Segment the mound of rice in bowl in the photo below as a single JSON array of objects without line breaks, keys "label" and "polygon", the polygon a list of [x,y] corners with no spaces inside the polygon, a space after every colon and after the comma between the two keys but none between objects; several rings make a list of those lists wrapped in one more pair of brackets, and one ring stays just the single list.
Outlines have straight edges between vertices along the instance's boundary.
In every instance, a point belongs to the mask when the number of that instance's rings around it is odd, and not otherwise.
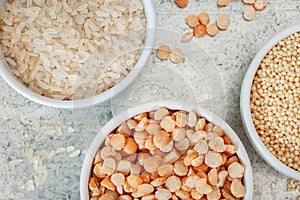
[{"label": "mound of rice in bowl", "polygon": [[122,80],[134,67],[142,51],[146,35],[146,18],[143,5],[140,0],[109,0],[87,0],[83,1],[75,0],[19,0],[15,1],[7,1],[0,9],[0,25],[1,29],[0,38],[1,50],[11,70],[24,84],[37,93],[47,97],[63,100],[84,99],[101,93],[109,89]]}]

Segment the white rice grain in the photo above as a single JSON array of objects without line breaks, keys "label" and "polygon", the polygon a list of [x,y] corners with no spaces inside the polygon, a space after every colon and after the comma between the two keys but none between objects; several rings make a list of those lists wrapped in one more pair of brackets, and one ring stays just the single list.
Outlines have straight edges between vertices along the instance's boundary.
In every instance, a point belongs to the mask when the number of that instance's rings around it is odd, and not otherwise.
[{"label": "white rice grain", "polygon": [[57,137],[58,136],[61,136],[62,135],[62,131],[61,128],[56,126],[55,128],[56,132]]},{"label": "white rice grain", "polygon": [[68,146],[67,148],[66,146],[66,151],[69,152],[71,152],[75,150],[74,146]]},{"label": "white rice grain", "polygon": [[45,29],[44,32],[48,34],[53,35],[57,34],[57,30],[52,28],[48,28],[50,29]]},{"label": "white rice grain", "polygon": [[55,2],[57,3],[53,2],[53,5],[57,5],[56,8],[55,13],[58,14],[61,10],[63,6],[64,5],[60,2]]},{"label": "white rice grain", "polygon": [[18,160],[13,160],[9,162],[9,165],[14,166],[18,165],[23,161],[20,159],[16,159]]},{"label": "white rice grain", "polygon": [[81,12],[85,10],[88,6],[88,5],[89,4],[85,3],[83,4],[76,8],[78,9],[75,9],[79,12]]},{"label": "white rice grain", "polygon": [[28,180],[26,183],[26,190],[27,192],[34,191],[34,184],[33,180]]},{"label": "white rice grain", "polygon": [[48,174],[48,173],[45,167],[43,166],[39,169],[38,174],[37,172],[35,176],[34,174],[34,182],[37,187],[41,185],[46,181]]},{"label": "white rice grain", "polygon": [[41,88],[45,90],[49,89],[49,85],[40,80],[37,80],[37,83]]},{"label": "white rice grain", "polygon": [[67,3],[63,2],[63,6],[64,10],[65,10],[69,13],[72,12],[72,9]]},{"label": "white rice grain", "polygon": [[73,152],[68,156],[71,158],[77,157],[80,153],[80,150],[77,150]]},{"label": "white rice grain", "polygon": [[85,34],[87,38],[91,38],[91,35],[90,30],[87,23],[86,24],[85,22],[84,27]]},{"label": "white rice grain", "polygon": [[27,7],[31,7],[32,5],[32,0],[27,0],[26,3]]},{"label": "white rice grain", "polygon": [[6,40],[3,40],[2,43],[3,44],[7,47],[11,48],[12,49],[13,48],[13,44]]},{"label": "white rice grain", "polygon": [[33,0],[37,5],[42,7],[43,5],[44,7],[44,4],[42,0]]},{"label": "white rice grain", "polygon": [[[51,126],[48,126],[44,128],[42,133],[45,135],[53,136],[56,132],[56,131],[55,127]],[[43,81],[41,80],[40,80],[41,82]]]},{"label": "white rice grain", "polygon": [[45,150],[41,150],[38,154],[39,157],[42,161],[46,159],[49,154],[49,151]]},{"label": "white rice grain", "polygon": [[13,32],[14,30],[14,28],[10,26],[2,26],[2,30],[8,32]]},{"label": "white rice grain", "polygon": [[55,150],[55,154],[59,154],[65,152],[67,150],[64,148],[59,148]]},{"label": "white rice grain", "polygon": [[7,62],[13,66],[15,67],[16,66],[16,62],[12,59],[10,58],[6,58]]},{"label": "white rice grain", "polygon": [[51,150],[48,155],[47,158],[49,160],[55,155],[55,151],[53,150]]},{"label": "white rice grain", "polygon": [[87,153],[87,150],[83,150],[82,153],[84,155],[88,154]]}]

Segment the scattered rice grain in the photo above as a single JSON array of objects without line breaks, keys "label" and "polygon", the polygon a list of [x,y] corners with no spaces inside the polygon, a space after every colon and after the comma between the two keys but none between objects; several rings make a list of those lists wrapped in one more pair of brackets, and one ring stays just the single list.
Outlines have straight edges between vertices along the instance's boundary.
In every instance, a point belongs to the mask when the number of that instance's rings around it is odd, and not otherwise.
[{"label": "scattered rice grain", "polygon": [[65,152],[67,150],[64,148],[58,148],[57,150],[56,148],[55,154],[59,154]]},{"label": "scattered rice grain", "polygon": [[75,150],[74,146],[68,146],[67,148],[66,146],[66,151],[69,152],[71,152]]},{"label": "scattered rice grain", "polygon": [[68,156],[71,158],[77,157],[80,153],[80,150],[77,150],[73,152]]}]

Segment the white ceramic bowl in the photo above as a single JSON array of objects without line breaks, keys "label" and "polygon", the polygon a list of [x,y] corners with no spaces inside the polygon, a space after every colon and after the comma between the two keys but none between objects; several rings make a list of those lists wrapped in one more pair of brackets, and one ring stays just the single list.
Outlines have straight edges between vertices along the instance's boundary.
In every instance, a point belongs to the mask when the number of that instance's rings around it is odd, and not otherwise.
[{"label": "white ceramic bowl", "polygon": [[89,195],[88,184],[91,173],[92,162],[97,151],[103,142],[106,136],[114,130],[122,123],[134,116],[141,113],[145,112],[149,112],[155,110],[159,108],[164,107],[168,108],[172,110],[178,110],[193,111],[205,117],[209,121],[213,123],[222,127],[226,134],[231,140],[238,148],[237,154],[241,162],[245,167],[245,171],[244,182],[246,189],[246,194],[243,200],[252,200],[253,190],[253,180],[252,171],[249,159],[246,151],[242,143],[239,138],[236,134],[229,126],[229,125],[220,118],[214,114],[207,110],[196,106],[192,106],[179,103],[172,101],[161,101],[157,102],[152,102],[144,104],[131,108],[124,112],[112,118],[102,129],[95,137],[90,146],[87,152],[82,168],[80,182],[80,194],[82,200],[89,200]]},{"label": "white ceramic bowl", "polygon": [[250,106],[250,99],[251,87],[257,70],[261,62],[270,49],[272,49],[278,42],[292,34],[296,32],[300,31],[300,24],[298,24],[288,28],[277,34],[268,41],[256,55],[251,63],[245,76],[243,82],[241,91],[240,104],[242,118],[244,127],[249,138],[252,144],[256,150],[266,162],[270,164],[274,168],[278,171],[287,176],[300,180],[300,172],[297,171],[287,166],[280,161],[269,151],[261,140],[254,126],[251,115]]},{"label": "white ceramic bowl", "polygon": [[[148,59],[150,55],[152,48],[154,44],[155,37],[156,15],[153,0],[143,0],[144,6],[147,22],[147,34],[143,50],[135,66],[131,72],[127,76],[122,79],[122,81],[110,89],[96,96],[85,99],[69,101],[57,100],[51,98],[45,97],[36,93],[31,90],[21,82],[18,78],[14,76],[9,67],[2,53],[0,53],[0,74],[2,77],[12,88],[25,97],[31,100],[41,104],[53,107],[62,108],[78,108],[91,106],[105,101],[115,96],[120,92],[130,85],[132,82],[138,75]],[[0,0],[0,7],[7,1],[5,0]]]}]

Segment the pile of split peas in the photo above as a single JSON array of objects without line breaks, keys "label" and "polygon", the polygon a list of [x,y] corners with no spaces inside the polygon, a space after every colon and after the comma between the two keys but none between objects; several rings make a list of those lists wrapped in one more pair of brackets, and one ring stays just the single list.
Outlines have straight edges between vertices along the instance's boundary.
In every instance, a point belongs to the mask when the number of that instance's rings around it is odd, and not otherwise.
[{"label": "pile of split peas", "polygon": [[243,182],[245,170],[244,166],[240,162],[236,153],[237,147],[230,140],[219,126],[216,126],[194,112],[189,112],[178,110],[170,110],[166,108],[162,108],[148,113],[142,113],[128,120],[120,125],[117,129],[107,136],[105,141],[96,154],[92,168],[92,175],[89,181],[89,188],[91,199],[110,200],[155,199],[159,200],[178,199],[203,199],[212,200],[224,198],[229,199],[238,199],[243,197],[246,193],[246,189]]}]

